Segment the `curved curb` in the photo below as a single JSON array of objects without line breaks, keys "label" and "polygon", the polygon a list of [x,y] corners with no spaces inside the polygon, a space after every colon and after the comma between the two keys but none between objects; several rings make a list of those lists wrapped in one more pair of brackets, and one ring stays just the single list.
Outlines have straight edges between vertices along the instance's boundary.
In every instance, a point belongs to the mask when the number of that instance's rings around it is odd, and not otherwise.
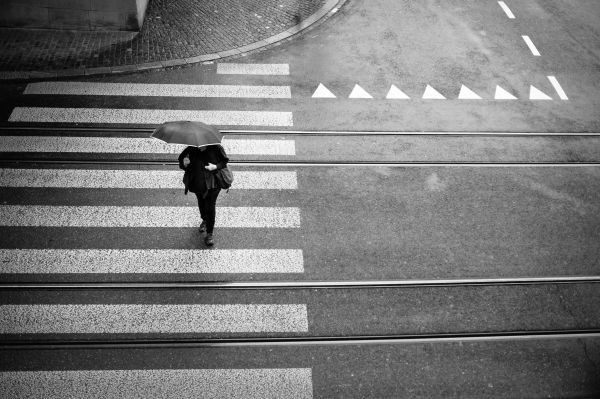
[{"label": "curved curb", "polygon": [[347,0],[328,0],[318,11],[291,28],[269,38],[240,47],[216,53],[202,55],[194,57],[119,66],[61,70],[53,71],[0,71],[0,81],[38,79],[50,79],[79,76],[91,76],[117,74],[164,69],[172,67],[191,65],[202,63],[211,63],[217,60],[231,57],[244,56],[254,51],[266,49],[291,37],[329,18],[339,10]]}]

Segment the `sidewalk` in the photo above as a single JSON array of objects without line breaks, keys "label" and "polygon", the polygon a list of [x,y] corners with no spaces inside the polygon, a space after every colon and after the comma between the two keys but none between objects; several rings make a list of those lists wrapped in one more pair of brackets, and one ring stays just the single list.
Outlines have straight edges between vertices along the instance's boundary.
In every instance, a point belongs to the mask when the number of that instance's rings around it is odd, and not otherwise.
[{"label": "sidewalk", "polygon": [[150,0],[141,32],[107,31],[84,32],[80,31],[33,30],[0,28],[0,79],[46,78],[127,72],[211,61],[261,48],[286,39],[333,13],[346,0],[280,0],[273,3],[255,0],[178,0]]}]

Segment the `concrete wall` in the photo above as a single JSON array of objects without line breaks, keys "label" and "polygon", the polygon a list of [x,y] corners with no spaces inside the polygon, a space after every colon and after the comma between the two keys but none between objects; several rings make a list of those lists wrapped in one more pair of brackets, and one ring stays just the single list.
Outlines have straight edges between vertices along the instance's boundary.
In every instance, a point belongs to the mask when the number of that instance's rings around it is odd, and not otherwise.
[{"label": "concrete wall", "polygon": [[60,29],[89,30],[139,30],[142,26],[147,5],[149,0],[0,0],[0,26],[6,27]]}]

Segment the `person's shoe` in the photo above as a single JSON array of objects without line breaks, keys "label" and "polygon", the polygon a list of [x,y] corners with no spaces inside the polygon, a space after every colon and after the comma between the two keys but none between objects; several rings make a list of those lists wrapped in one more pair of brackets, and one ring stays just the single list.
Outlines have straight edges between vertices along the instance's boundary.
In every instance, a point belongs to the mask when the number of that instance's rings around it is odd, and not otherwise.
[{"label": "person's shoe", "polygon": [[199,232],[202,233],[206,231],[206,222],[204,221],[203,220],[199,228]]},{"label": "person's shoe", "polygon": [[206,245],[209,246],[209,247],[214,245],[213,234],[207,234],[204,240]]}]

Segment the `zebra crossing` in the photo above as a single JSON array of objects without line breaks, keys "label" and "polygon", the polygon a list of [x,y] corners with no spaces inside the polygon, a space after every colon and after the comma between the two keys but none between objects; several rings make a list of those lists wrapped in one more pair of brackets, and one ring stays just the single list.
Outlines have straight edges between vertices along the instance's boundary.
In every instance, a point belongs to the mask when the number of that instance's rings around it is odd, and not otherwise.
[{"label": "zebra crossing", "polygon": [[[182,120],[201,121],[208,124],[235,126],[246,126],[289,127],[293,126],[293,113],[288,111],[240,110],[200,110],[166,109],[105,108],[81,107],[15,107],[9,117],[8,122],[48,123],[123,124],[159,124],[169,120]],[[170,84],[114,83],[83,82],[40,82],[28,84],[23,93],[25,95],[44,95],[95,96],[158,97],[250,99],[265,99],[288,100],[292,99],[290,85],[238,85]],[[233,64],[223,63],[217,65],[217,74],[226,76],[261,75],[269,76],[280,75],[286,76],[290,73],[288,64]]]},{"label": "zebra crossing", "polygon": [[[0,334],[25,337],[37,334],[64,335],[119,334],[300,334],[309,332],[308,305],[301,303],[270,303],[267,296],[266,303],[87,303],[10,303],[0,305]],[[117,397],[170,397],[243,398],[312,398],[312,372],[311,368],[206,369],[23,371],[0,372],[0,397],[62,398],[67,391],[71,397]],[[0,248],[0,275],[25,276],[137,275],[268,274],[302,274],[304,270],[303,250],[298,248],[142,248],[96,248],[90,241],[85,248],[70,247],[68,242],[53,248]],[[97,234],[108,234],[116,228],[187,228],[196,233],[200,217],[196,206],[148,206],[144,204],[115,205],[3,203],[0,207],[0,227],[6,229],[21,228],[102,229]],[[78,189],[114,190],[182,190],[182,171],[161,169],[122,169],[5,167],[0,170],[0,189],[9,190],[53,188],[61,196]],[[167,120],[201,120],[209,124],[281,126],[293,126],[292,112],[113,109],[16,107],[9,118],[12,122],[118,123],[161,123]],[[84,96],[104,95],[257,98],[290,98],[289,86],[251,87],[188,85],[87,84],[63,82],[45,83],[28,85],[24,94]],[[182,146],[167,144],[151,138],[51,136],[1,136],[0,153],[149,154],[176,155],[182,150]],[[301,209],[293,206],[217,206],[216,228],[229,228],[232,235],[239,229],[301,229]],[[249,198],[255,193],[275,194],[282,190],[299,190],[296,170],[235,170],[234,192]],[[295,140],[252,139],[224,139],[223,144],[228,154],[295,157]],[[276,65],[271,68],[263,65],[250,68],[252,73],[289,74],[289,66]],[[240,65],[219,65],[217,73],[231,75],[244,70]]]}]

